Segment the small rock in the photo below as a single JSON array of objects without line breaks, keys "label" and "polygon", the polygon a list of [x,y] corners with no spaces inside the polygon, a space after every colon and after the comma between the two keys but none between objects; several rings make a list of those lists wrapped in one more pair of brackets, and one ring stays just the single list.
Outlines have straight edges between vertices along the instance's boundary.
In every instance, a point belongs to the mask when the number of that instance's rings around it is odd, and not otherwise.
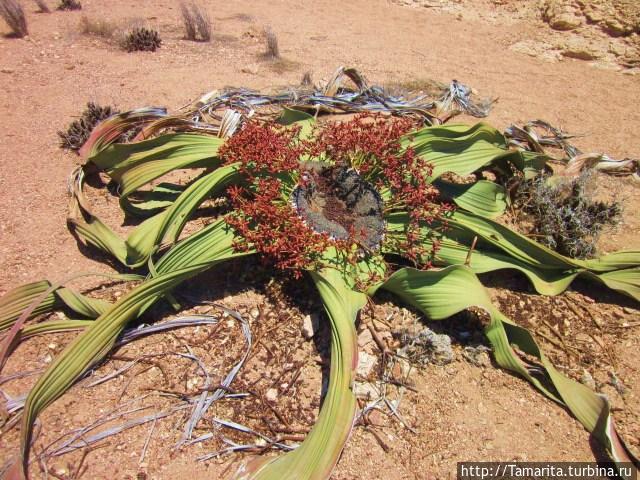
[{"label": "small rock", "polygon": [[16,70],[9,68],[2,68],[1,70],[0,68],[0,72],[7,74],[15,73],[13,72]]},{"label": "small rock", "polygon": [[259,309],[255,307],[251,309],[250,314],[253,319],[257,319],[259,317],[260,313]]},{"label": "small rock", "polygon": [[415,334],[411,335],[404,341],[404,346],[398,351],[401,355],[409,358],[422,364],[431,363],[442,366],[451,363],[454,358],[454,353],[451,346],[451,338],[445,334],[437,334],[426,326]]},{"label": "small rock", "polygon": [[250,74],[254,75],[258,74],[259,70],[259,68],[258,66],[254,64],[255,65],[249,65],[242,68],[240,72]]},{"label": "small rock", "polygon": [[395,361],[392,371],[393,377],[397,379],[406,379],[409,375],[411,371],[412,367],[410,363],[406,359],[397,357]]},{"label": "small rock", "polygon": [[603,385],[601,389],[600,388],[600,393],[606,396],[610,403],[613,409],[624,409],[624,401],[620,395],[616,388],[610,385]]},{"label": "small rock", "polygon": [[597,24],[603,21],[604,17],[602,12],[593,8],[589,8],[589,5],[588,8],[584,10],[584,13],[589,22]]},{"label": "small rock", "polygon": [[635,309],[630,307],[623,307],[623,309],[624,313],[629,314],[637,314],[638,312],[639,311]]},{"label": "small rock", "polygon": [[491,364],[489,353],[491,349],[483,345],[476,346],[466,346],[463,351],[463,357],[469,361],[469,362],[478,367],[489,367]]},{"label": "small rock", "polygon": [[582,22],[575,9],[570,3],[565,0],[547,0],[543,12],[543,18],[549,25],[552,29],[564,31],[572,30],[580,26]]},{"label": "small rock", "polygon": [[358,336],[358,345],[360,349],[362,349],[373,342],[373,337],[369,329],[365,328]]},{"label": "small rock", "polygon": [[373,356],[366,352],[360,352],[358,361],[357,374],[365,378],[369,376],[372,372],[377,362],[377,357]]},{"label": "small rock", "polygon": [[367,382],[355,382],[353,386],[353,392],[356,397],[361,398],[367,400],[376,399],[380,397],[380,393],[375,385]]},{"label": "small rock", "polygon": [[627,35],[633,30],[632,26],[627,24],[623,24],[618,18],[609,17],[605,23],[606,27],[605,28],[608,34],[615,37]]},{"label": "small rock", "polygon": [[311,315],[306,315],[303,319],[303,323],[301,331],[304,338],[308,340],[312,338],[317,332],[319,327],[319,317],[316,313]]},{"label": "small rock", "polygon": [[265,394],[265,398],[268,402],[273,403],[275,403],[278,397],[278,390],[274,388],[269,388]]},{"label": "small rock", "polygon": [[194,308],[195,313],[200,314],[205,314],[212,311],[211,310],[214,308],[210,305],[199,305]]},{"label": "small rock", "polygon": [[556,30],[565,31],[573,30],[581,25],[581,21],[578,17],[571,13],[566,12],[553,17],[549,22],[550,27]]},{"label": "small rock", "polygon": [[582,60],[594,60],[602,57],[603,53],[594,46],[578,36],[567,41],[562,53],[563,56]]},{"label": "small rock", "polygon": [[623,44],[618,43],[614,41],[613,41],[611,42],[610,42],[608,47],[608,51],[618,57],[624,57],[627,53],[627,47]]},{"label": "small rock", "polygon": [[609,383],[613,386],[620,395],[624,395],[626,392],[626,388],[623,383],[617,376],[614,372],[609,372],[610,379]]},{"label": "small rock", "polygon": [[200,378],[198,377],[193,377],[189,379],[188,378],[186,386],[188,390],[192,389],[197,386],[200,381]]},{"label": "small rock", "polygon": [[380,411],[376,409],[373,409],[367,414],[368,420],[371,424],[371,425],[381,427],[385,425],[385,415]]},{"label": "small rock", "polygon": [[583,368],[583,373],[580,379],[580,382],[594,391],[596,390],[596,383],[594,379],[588,370],[584,369]]}]

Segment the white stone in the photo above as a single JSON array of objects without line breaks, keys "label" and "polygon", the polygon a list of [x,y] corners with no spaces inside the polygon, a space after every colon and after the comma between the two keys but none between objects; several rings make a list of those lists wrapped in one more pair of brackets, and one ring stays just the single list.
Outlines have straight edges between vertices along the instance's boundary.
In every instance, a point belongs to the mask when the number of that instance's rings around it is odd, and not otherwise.
[{"label": "white stone", "polygon": [[303,323],[301,331],[304,338],[308,340],[315,336],[318,330],[319,326],[319,316],[316,314],[312,314],[310,315],[306,315],[303,319]]},{"label": "white stone", "polygon": [[365,378],[372,372],[377,362],[377,357],[371,355],[366,352],[360,352],[357,370],[357,374]]},{"label": "white stone", "polygon": [[278,390],[274,388],[269,388],[265,394],[265,399],[271,403],[275,403],[278,397]]}]

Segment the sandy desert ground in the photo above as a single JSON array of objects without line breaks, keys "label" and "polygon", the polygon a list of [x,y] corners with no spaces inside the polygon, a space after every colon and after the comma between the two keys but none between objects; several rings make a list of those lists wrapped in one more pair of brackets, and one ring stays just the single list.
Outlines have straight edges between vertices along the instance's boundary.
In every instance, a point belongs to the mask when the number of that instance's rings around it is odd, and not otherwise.
[{"label": "sandy desert ground", "polygon": [[[59,150],[57,136],[90,100],[124,109],[148,105],[177,109],[208,91],[234,85],[262,89],[298,84],[306,71],[320,84],[340,65],[357,67],[374,84],[459,80],[473,87],[483,96],[499,98],[487,120],[500,129],[540,118],[584,136],[575,141],[582,150],[604,152],[615,158],[639,158],[640,102],[639,46],[638,9],[634,1],[555,3],[547,16],[537,2],[512,0],[406,1],[265,0],[204,3],[213,22],[214,36],[210,44],[184,41],[178,1],[82,0],[82,11],[38,14],[34,3],[24,1],[31,35],[22,39],[9,38],[7,26],[0,23],[0,294],[19,284],[44,278],[58,280],[82,271],[103,272],[111,270],[96,257],[82,254],[66,227],[67,201],[66,180],[79,157]],[[485,363],[473,364],[465,359],[455,333],[471,329],[479,340],[480,330],[473,315],[462,315],[437,327],[453,336],[456,360],[449,365],[418,368],[411,375],[412,389],[405,391],[400,410],[412,433],[392,416],[382,414],[356,428],[334,474],[335,479],[417,479],[454,478],[456,462],[467,460],[594,460],[588,433],[562,408],[546,400],[524,381]],[[265,430],[274,424],[298,437],[309,428],[318,410],[322,362],[326,360],[326,337],[321,330],[313,343],[299,335],[304,316],[321,311],[312,291],[283,281],[284,287],[264,287],[269,273],[249,274],[250,264],[237,264],[232,270],[189,282],[190,296],[217,302],[251,317],[255,336],[264,338],[238,380],[237,389],[251,388],[261,397],[271,386],[299,370],[300,385],[283,393],[271,410],[256,399],[218,406],[211,414]],[[579,283],[561,297],[537,297],[519,277],[500,275],[486,278],[495,299],[511,317],[537,332],[554,361],[577,379],[589,372],[597,389],[611,398],[622,435],[637,455],[640,451],[640,310],[631,300]],[[169,357],[187,344],[205,361],[212,374],[222,377],[242,351],[242,339],[232,321],[217,330],[182,331],[148,338],[114,352],[114,356],[44,412],[35,453],[68,431],[86,425],[120,405],[146,407],[132,416],[168,409],[175,393],[196,392],[202,380],[192,364]],[[239,456],[200,462],[197,458],[220,447],[215,440],[174,449],[185,418],[179,414],[114,435],[94,448],[83,449],[32,466],[33,478],[141,479],[218,478]],[[601,250],[640,249],[640,187],[629,178],[600,176],[601,194],[624,203],[623,222],[601,240]],[[156,53],[127,53],[99,37],[81,34],[81,15],[122,24],[139,17],[159,30],[164,43]],[[15,350],[2,375],[42,369],[75,335],[60,334],[30,340]],[[270,26],[277,35],[285,63],[276,65],[261,60],[263,27]],[[411,323],[415,315],[382,299],[367,314]],[[110,381],[90,388],[89,381],[117,370],[130,359],[157,353],[159,360],[141,364]],[[11,459],[20,440],[16,428],[0,436],[0,467]],[[35,379],[31,376],[0,386],[9,395],[23,394]],[[560,15],[579,24],[568,31],[550,28]],[[364,328],[360,342],[364,351],[380,356]],[[123,295],[117,286],[101,291],[108,299]],[[570,349],[560,348],[551,329],[554,325]],[[76,286],[100,289],[96,280],[80,280]],[[158,308],[151,313],[157,319],[170,314]],[[105,207],[118,205],[114,198],[103,198]],[[187,311],[210,311],[200,305]]]}]

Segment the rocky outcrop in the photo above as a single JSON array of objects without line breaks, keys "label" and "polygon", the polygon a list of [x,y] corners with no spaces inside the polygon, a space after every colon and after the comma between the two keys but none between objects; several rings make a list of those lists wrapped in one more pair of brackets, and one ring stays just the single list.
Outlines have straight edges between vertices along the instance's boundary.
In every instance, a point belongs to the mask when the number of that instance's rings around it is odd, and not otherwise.
[{"label": "rocky outcrop", "polygon": [[565,0],[547,0],[543,3],[542,10],[542,18],[554,29],[564,31],[574,30],[582,25],[583,17],[580,12],[572,3]]}]

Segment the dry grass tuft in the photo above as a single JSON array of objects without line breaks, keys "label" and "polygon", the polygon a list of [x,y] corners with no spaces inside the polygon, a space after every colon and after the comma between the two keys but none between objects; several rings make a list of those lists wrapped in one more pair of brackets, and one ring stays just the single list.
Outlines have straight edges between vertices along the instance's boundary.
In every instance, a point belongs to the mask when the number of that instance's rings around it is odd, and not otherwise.
[{"label": "dry grass tuft", "polygon": [[39,9],[39,12],[44,13],[50,13],[51,10],[50,10],[48,6],[44,0],[34,0],[37,5]]},{"label": "dry grass tuft", "polygon": [[409,94],[423,94],[432,97],[438,97],[442,95],[443,91],[447,88],[446,84],[431,79],[419,78],[406,79],[408,80],[387,82],[384,86],[386,91],[391,95],[396,96],[403,96]]},{"label": "dry grass tuft", "polygon": [[57,10],[65,11],[78,10],[82,9],[82,7],[81,3],[77,0],[61,0],[57,8]]},{"label": "dry grass tuft", "polygon": [[280,58],[280,54],[278,40],[276,35],[270,27],[266,27],[264,31],[264,35],[266,46],[266,50],[263,55],[266,59],[275,60]]},{"label": "dry grass tuft", "polygon": [[0,0],[0,15],[6,22],[12,31],[12,36],[20,38],[28,35],[28,31],[26,19],[23,8],[17,0]]},{"label": "dry grass tuft", "polygon": [[306,71],[308,72],[305,72],[301,80],[301,85],[307,87],[313,86],[312,74],[310,71]]},{"label": "dry grass tuft", "polygon": [[251,23],[255,20],[254,17],[248,14],[243,13],[240,13],[227,17],[232,20],[237,20],[243,22]]},{"label": "dry grass tuft", "polygon": [[116,24],[105,20],[90,18],[85,15],[82,15],[80,25],[82,33],[86,35],[96,36],[108,39],[113,38],[118,28]]},{"label": "dry grass tuft", "polygon": [[278,58],[268,63],[269,68],[274,72],[280,74],[295,71],[300,65],[300,63],[295,61],[289,60],[285,58]]},{"label": "dry grass tuft", "polygon": [[194,3],[188,5],[182,1],[181,6],[181,10],[185,31],[185,37],[187,40],[208,42],[211,40],[212,32],[211,22],[209,17],[206,12]]}]

